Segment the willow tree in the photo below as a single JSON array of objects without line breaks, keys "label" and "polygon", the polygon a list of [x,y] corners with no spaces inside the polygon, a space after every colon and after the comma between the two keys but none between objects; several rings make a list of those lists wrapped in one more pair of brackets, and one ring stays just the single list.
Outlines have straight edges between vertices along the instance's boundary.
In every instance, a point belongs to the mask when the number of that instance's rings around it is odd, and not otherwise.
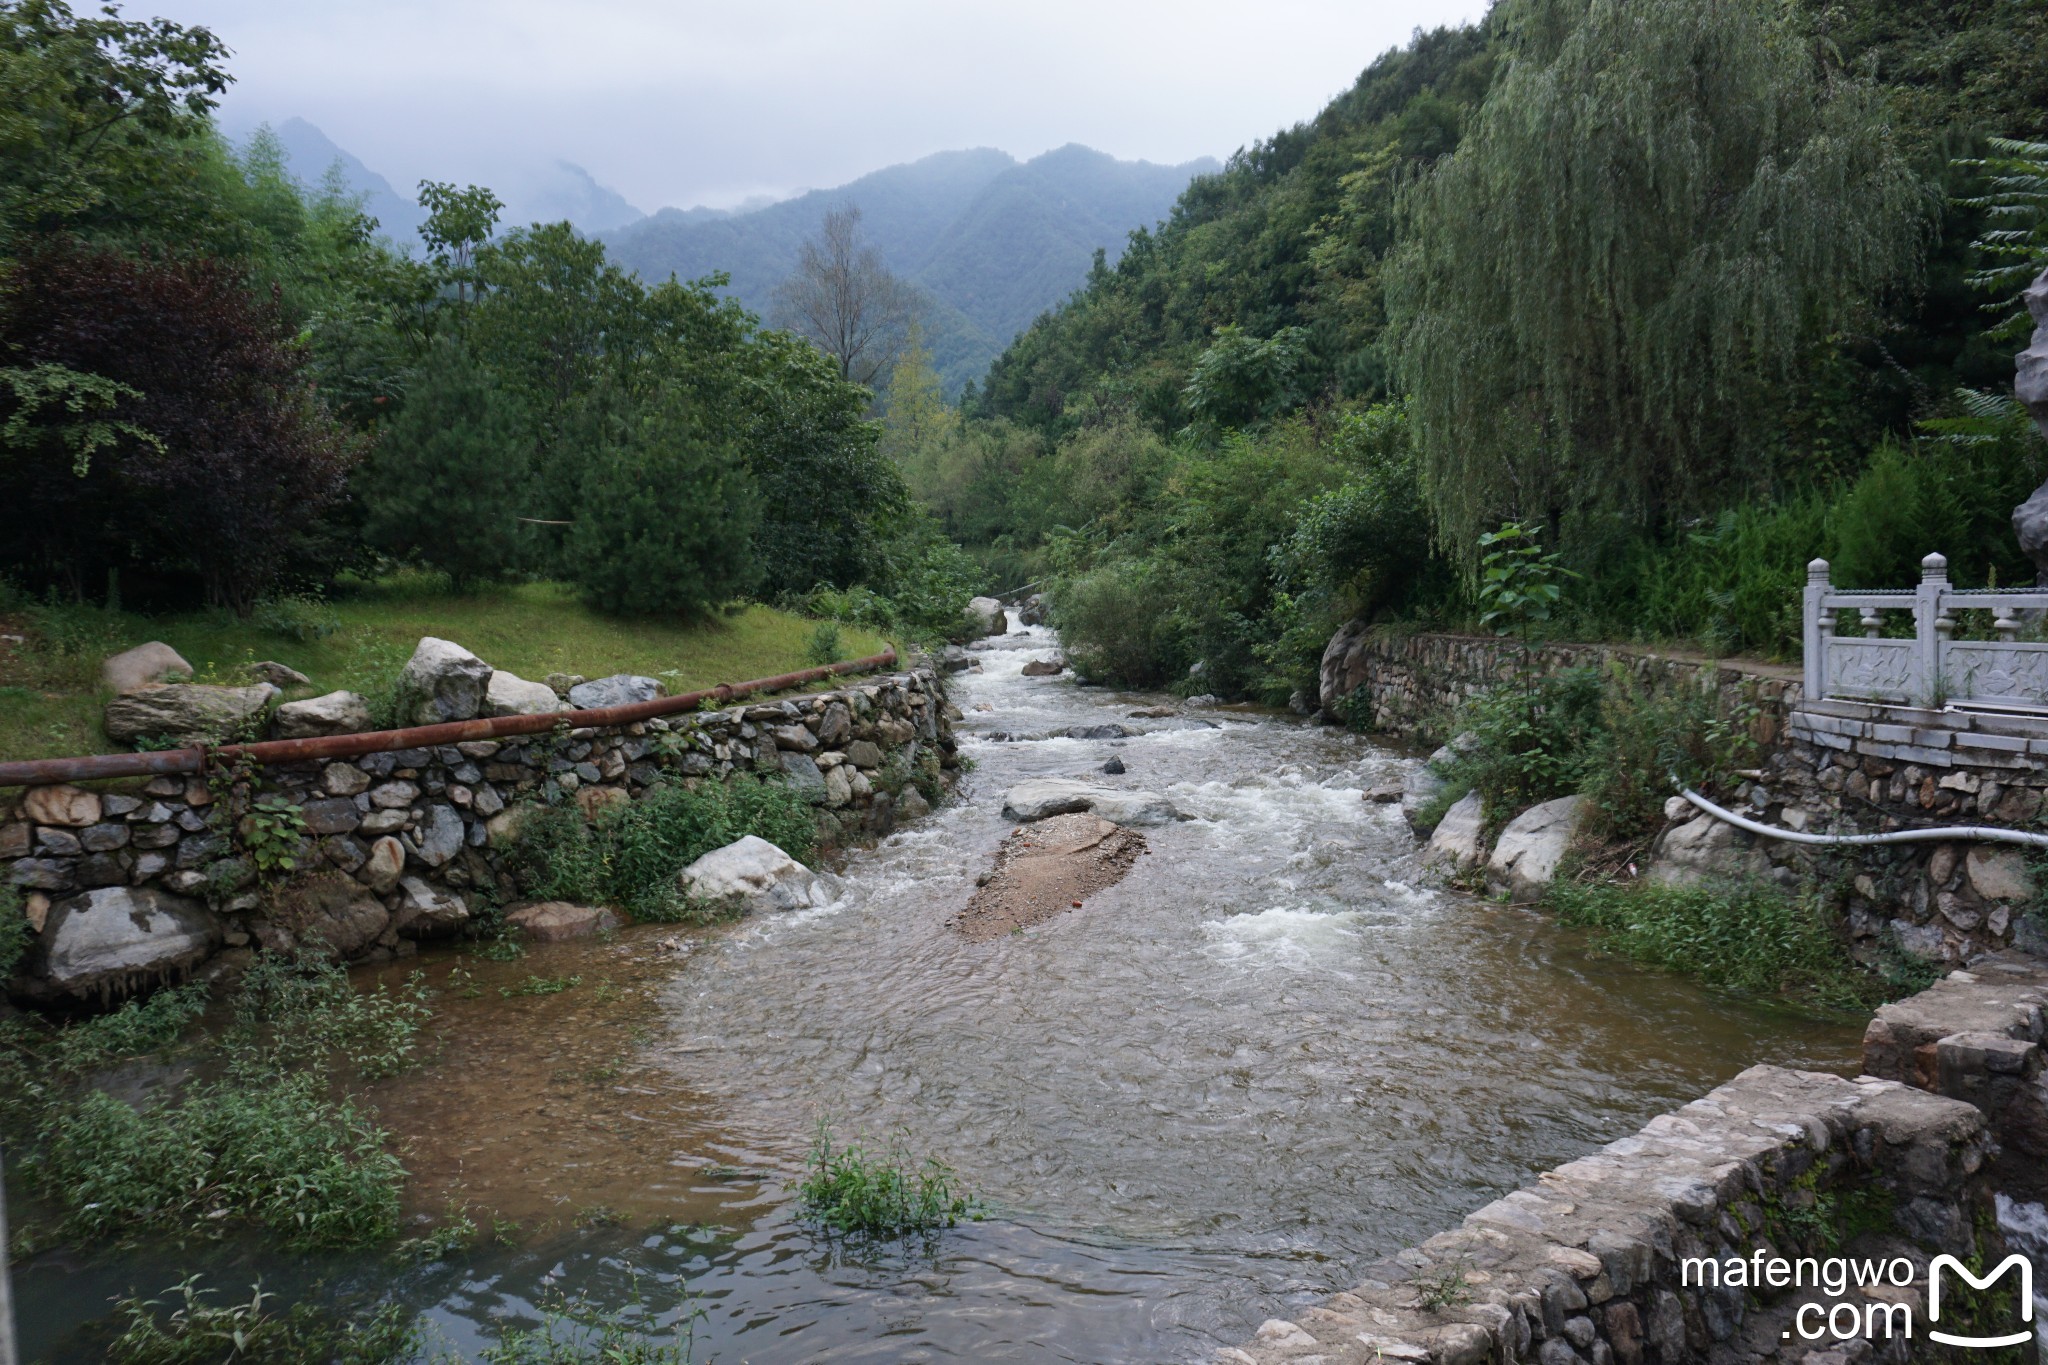
[{"label": "willow tree", "polygon": [[1765,0],[1510,0],[1495,11],[1511,57],[1458,150],[1403,194],[1403,241],[1389,279],[1391,346],[1412,398],[1419,464],[1441,543],[1470,562],[1478,533],[1505,518],[1617,517],[1638,528],[1759,492],[1782,442],[1783,415],[1805,368],[1877,293],[1915,273],[1931,200],[1891,140],[1878,90],[1837,67]]}]

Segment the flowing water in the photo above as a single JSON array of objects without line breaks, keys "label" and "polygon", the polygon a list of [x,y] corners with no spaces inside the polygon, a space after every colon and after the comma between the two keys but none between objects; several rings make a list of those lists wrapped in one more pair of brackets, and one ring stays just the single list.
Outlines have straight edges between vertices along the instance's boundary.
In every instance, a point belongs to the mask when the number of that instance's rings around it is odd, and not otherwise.
[{"label": "flowing water", "polygon": [[[1430,890],[1398,809],[1360,799],[1417,760],[1360,737],[1287,718],[1225,710],[1134,720],[1161,699],[1020,674],[1057,641],[1038,629],[993,641],[955,689],[963,751],[976,763],[962,799],[843,864],[842,894],[829,908],[684,935],[647,926],[609,943],[554,945],[511,965],[449,959],[429,966],[446,993],[438,1060],[374,1096],[405,1145],[422,1214],[463,1202],[522,1221],[514,1244],[399,1273],[360,1261],[286,1267],[226,1248],[215,1252],[217,1282],[321,1278],[327,1293],[388,1289],[419,1308],[440,1342],[473,1349],[492,1320],[528,1321],[550,1295],[692,1305],[697,1360],[756,1362],[946,1360],[1182,1361],[1247,1338],[1264,1317],[1349,1286],[1359,1264],[1450,1225],[1473,1207],[1762,1061],[1852,1072],[1861,1030],[1736,1004],[1599,955],[1539,915]],[[1115,755],[1128,773],[1096,781],[1166,794],[1187,818],[1156,830],[1128,879],[1056,919],[994,942],[969,942],[946,928],[1006,831],[1001,792],[1027,776],[1089,776]],[[798,1218],[791,1193],[818,1120],[942,1159],[989,1208],[986,1220],[877,1250],[833,1244]],[[72,1326],[126,1288],[160,1289],[189,1257],[29,1268],[20,1287],[33,1353],[87,1359]],[[581,980],[556,996],[501,995],[534,973]],[[1042,737],[1103,724],[1127,727],[1125,738]]]}]

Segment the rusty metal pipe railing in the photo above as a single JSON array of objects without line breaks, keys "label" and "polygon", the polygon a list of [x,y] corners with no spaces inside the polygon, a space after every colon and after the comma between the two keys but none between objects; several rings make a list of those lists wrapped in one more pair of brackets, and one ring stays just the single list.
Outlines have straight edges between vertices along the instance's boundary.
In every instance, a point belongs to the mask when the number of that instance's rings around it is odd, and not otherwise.
[{"label": "rusty metal pipe railing", "polygon": [[621,726],[696,708],[708,699],[723,702],[752,693],[777,691],[832,677],[876,670],[898,662],[892,646],[878,655],[704,690],[611,707],[486,718],[384,731],[160,751],[0,762],[0,788],[123,777],[204,773],[210,763],[250,758],[262,764],[289,763],[543,733],[565,723],[577,729]]}]

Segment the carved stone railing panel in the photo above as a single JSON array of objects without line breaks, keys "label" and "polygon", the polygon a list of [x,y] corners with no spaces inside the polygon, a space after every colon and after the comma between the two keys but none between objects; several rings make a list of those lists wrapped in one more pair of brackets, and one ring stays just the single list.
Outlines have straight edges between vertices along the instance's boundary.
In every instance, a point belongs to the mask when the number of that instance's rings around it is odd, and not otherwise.
[{"label": "carved stone railing panel", "polygon": [[[1922,580],[1915,589],[1843,591],[1832,587],[1826,560],[1811,562],[1804,597],[1805,693],[1806,697],[1881,701],[1927,707],[1955,704],[2048,713],[2048,642],[2019,639],[2030,621],[2039,622],[2048,611],[2048,590],[1958,590],[1948,583],[1945,557],[1932,553],[1922,560]],[[1993,640],[1957,640],[1953,637],[1967,613],[1989,613]],[[1896,628],[1910,623],[1911,635],[1898,634]]]}]

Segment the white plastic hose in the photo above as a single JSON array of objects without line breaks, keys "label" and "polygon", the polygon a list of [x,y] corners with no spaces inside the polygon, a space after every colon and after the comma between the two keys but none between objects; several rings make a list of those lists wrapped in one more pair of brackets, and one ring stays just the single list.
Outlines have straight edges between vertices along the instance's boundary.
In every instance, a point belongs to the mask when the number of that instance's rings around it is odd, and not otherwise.
[{"label": "white plastic hose", "polygon": [[1683,797],[1701,810],[1727,823],[1760,836],[1801,844],[1829,846],[1894,844],[1953,840],[2006,843],[2048,848],[2048,833],[2022,831],[1986,826],[1950,826],[1895,831],[1875,834],[1817,834],[1769,825],[1742,816],[1721,807],[1691,789],[1681,789]]}]

